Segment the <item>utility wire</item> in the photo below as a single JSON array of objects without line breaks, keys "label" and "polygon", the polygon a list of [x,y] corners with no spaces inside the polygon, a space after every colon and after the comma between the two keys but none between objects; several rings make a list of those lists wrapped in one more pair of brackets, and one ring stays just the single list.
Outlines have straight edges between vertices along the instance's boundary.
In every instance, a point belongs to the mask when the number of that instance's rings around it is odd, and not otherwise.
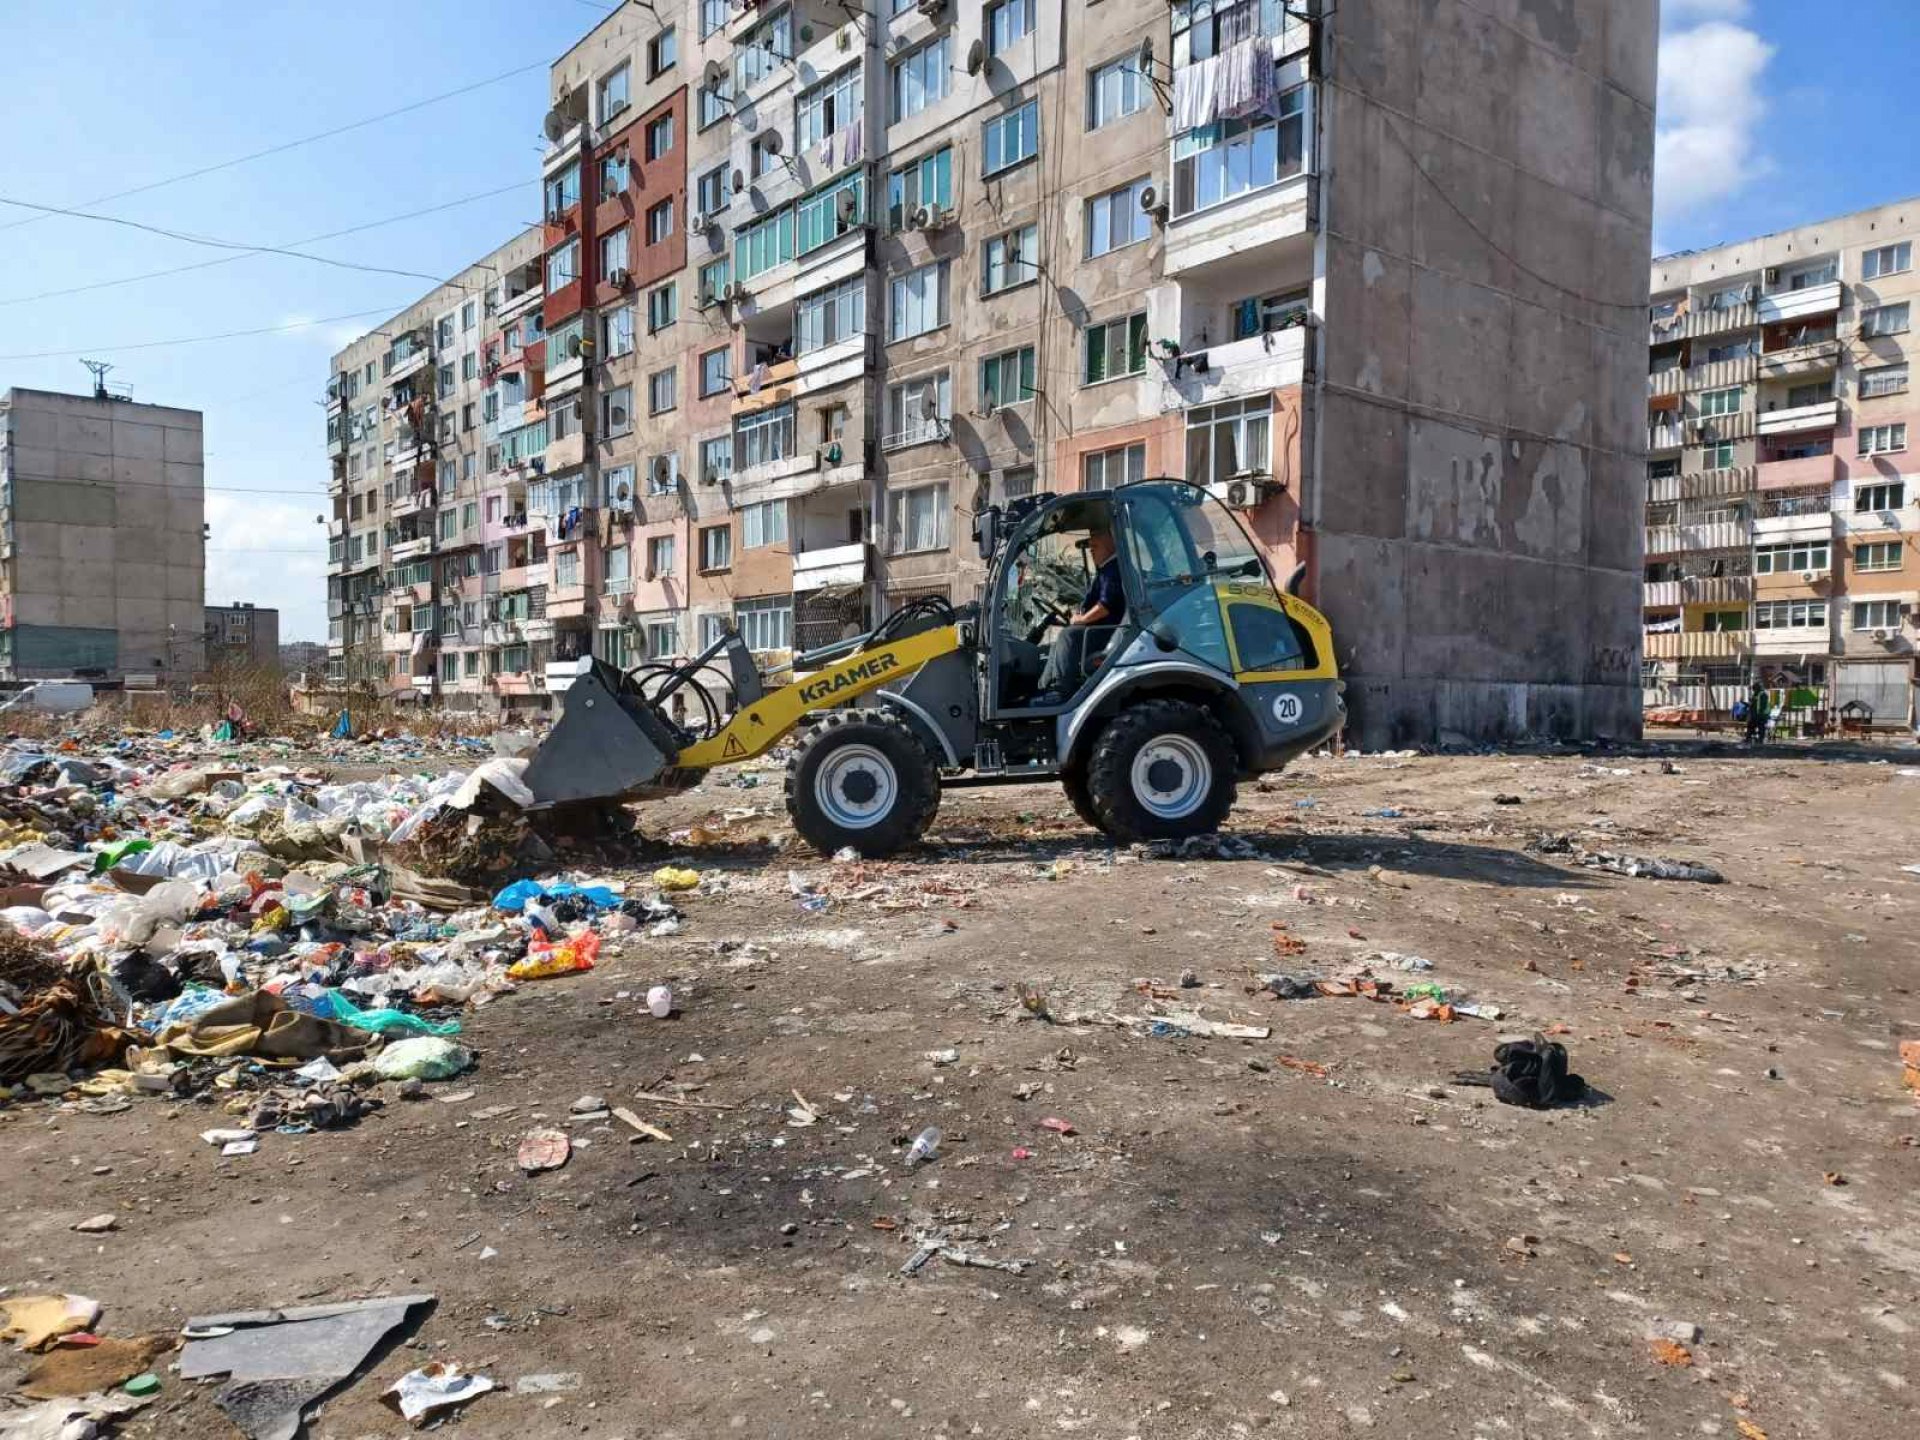
[{"label": "utility wire", "polygon": [[[88,292],[235,263],[247,256],[241,254],[150,272],[18,297],[0,298],[0,306],[16,305]],[[525,189],[525,181],[462,197],[434,206],[407,212],[336,231],[288,242],[289,245],[306,245],[339,238],[449,210],[464,205]]]},{"label": "utility wire", "polygon": [[[537,70],[548,69],[548,62],[538,61],[449,91],[422,99],[383,113],[227,160],[125,190],[83,200],[79,205],[96,205],[144,193],[283,153],[389,120]],[[0,225],[2,231],[33,223],[44,216],[37,216]]]},{"label": "utility wire", "polygon": [[86,355],[98,351],[106,352],[156,349],[285,332],[327,324],[397,313],[402,307],[384,306],[378,308],[329,317],[291,322],[279,325],[190,337],[113,345],[105,344],[72,349],[41,352],[26,352],[0,355],[0,361],[58,358]]}]

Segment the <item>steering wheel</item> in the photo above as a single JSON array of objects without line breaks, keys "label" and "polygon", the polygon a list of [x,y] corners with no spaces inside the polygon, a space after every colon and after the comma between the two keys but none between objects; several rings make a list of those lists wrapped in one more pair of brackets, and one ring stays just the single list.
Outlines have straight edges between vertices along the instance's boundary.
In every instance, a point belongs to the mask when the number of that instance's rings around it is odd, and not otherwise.
[{"label": "steering wheel", "polygon": [[1051,625],[1067,626],[1071,623],[1070,616],[1062,612],[1057,606],[1049,605],[1046,610],[1030,629],[1026,638],[1029,644],[1038,644],[1046,629]]}]

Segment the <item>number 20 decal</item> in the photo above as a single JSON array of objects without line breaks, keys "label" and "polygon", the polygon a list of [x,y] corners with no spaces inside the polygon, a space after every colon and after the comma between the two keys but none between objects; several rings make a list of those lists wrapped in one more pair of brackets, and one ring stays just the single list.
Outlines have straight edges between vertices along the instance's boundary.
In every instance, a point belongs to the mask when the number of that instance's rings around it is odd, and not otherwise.
[{"label": "number 20 decal", "polygon": [[1302,703],[1298,695],[1291,693],[1283,693],[1276,697],[1273,703],[1273,711],[1276,721],[1282,724],[1292,724],[1299,721],[1303,712]]}]

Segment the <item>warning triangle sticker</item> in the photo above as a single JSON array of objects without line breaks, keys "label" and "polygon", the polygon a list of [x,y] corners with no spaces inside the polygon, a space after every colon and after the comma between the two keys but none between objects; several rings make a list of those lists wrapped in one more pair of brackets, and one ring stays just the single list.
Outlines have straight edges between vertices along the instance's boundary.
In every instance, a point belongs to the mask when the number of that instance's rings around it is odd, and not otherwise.
[{"label": "warning triangle sticker", "polygon": [[746,749],[737,736],[729,735],[723,747],[723,758],[744,757]]}]

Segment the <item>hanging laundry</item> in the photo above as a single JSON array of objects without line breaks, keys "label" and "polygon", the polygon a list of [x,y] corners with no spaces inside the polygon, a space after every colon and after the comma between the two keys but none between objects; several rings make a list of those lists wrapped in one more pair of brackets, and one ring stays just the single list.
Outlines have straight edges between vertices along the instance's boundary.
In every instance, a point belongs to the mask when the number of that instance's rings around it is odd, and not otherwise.
[{"label": "hanging laundry", "polygon": [[841,139],[842,156],[841,161],[842,166],[850,166],[861,160],[863,153],[863,117],[856,115],[850,125],[842,132]]},{"label": "hanging laundry", "polygon": [[749,384],[749,393],[757,395],[767,381],[768,367],[765,362],[757,362],[752,371]]},{"label": "hanging laundry", "polygon": [[1211,56],[1176,70],[1175,77],[1172,128],[1178,134],[1213,123],[1218,114],[1219,90],[1221,71],[1220,56]]},{"label": "hanging laundry", "polygon": [[1275,68],[1269,43],[1258,36],[1234,44],[1219,57],[1220,72],[1218,78],[1218,114],[1225,119],[1267,113],[1273,103]]}]

